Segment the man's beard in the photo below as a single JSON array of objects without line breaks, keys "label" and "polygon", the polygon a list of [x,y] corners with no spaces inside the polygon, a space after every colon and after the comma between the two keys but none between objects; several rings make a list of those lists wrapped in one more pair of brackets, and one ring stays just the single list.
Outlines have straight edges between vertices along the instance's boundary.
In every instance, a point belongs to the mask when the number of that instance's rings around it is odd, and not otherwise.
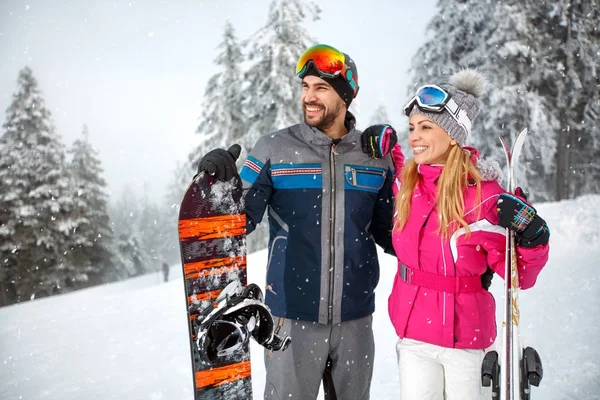
[{"label": "man's beard", "polygon": [[[304,118],[305,123],[309,126],[314,127],[318,129],[323,132],[330,128],[333,124],[341,111],[342,107],[342,103],[337,103],[335,107],[328,111],[326,109],[325,113],[321,119],[315,122],[309,122],[306,116],[306,110],[307,109],[303,108]],[[305,103],[304,107],[313,105],[316,106],[321,106],[320,104],[312,103]]]}]

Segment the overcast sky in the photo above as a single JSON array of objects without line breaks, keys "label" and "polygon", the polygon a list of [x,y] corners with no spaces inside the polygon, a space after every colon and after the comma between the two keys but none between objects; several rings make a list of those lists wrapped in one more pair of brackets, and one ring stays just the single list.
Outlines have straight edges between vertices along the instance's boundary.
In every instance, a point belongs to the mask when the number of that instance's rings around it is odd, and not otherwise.
[{"label": "overcast sky", "polygon": [[[99,150],[112,202],[129,185],[141,194],[145,186],[152,199],[160,202],[178,161],[183,162],[200,138],[194,134],[202,106],[204,85],[217,68],[213,63],[226,20],[231,21],[240,40],[247,38],[265,23],[270,0],[174,0],[170,1],[84,0],[0,0],[0,108],[5,111],[11,101],[19,70],[26,65],[31,67],[38,81],[58,132],[68,147],[80,134],[84,123],[89,126],[91,144]],[[408,1],[404,0],[324,0],[319,3],[323,10],[320,22],[308,22],[304,25],[319,42],[332,45],[349,54],[357,64],[361,89],[359,95],[359,127],[365,128],[374,110],[383,99],[395,124],[406,124],[401,111],[409,83],[408,70],[410,61],[425,38],[427,24],[435,12],[435,0]]]}]

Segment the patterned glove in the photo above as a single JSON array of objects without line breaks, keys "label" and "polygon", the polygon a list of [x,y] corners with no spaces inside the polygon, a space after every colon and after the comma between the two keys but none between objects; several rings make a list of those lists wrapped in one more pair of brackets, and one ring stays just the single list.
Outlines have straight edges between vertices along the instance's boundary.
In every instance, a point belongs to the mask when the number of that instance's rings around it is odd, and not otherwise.
[{"label": "patterned glove", "polygon": [[362,133],[361,140],[362,150],[372,158],[378,159],[385,158],[398,141],[397,134],[395,130],[389,125],[385,124],[386,125],[373,125],[369,127]]},{"label": "patterned glove", "polygon": [[550,232],[545,221],[537,214],[536,210],[520,198],[525,198],[522,189],[516,188],[516,195],[507,194],[501,194],[498,199],[497,205],[497,209],[499,220],[498,225],[515,231],[517,235],[517,244],[523,247],[533,247],[547,244],[549,240]]},{"label": "patterned glove", "polygon": [[238,174],[237,170],[236,163],[241,151],[241,147],[236,143],[227,150],[221,149],[216,149],[212,150],[202,157],[198,165],[198,172],[204,171],[214,176],[221,181],[228,181]]}]

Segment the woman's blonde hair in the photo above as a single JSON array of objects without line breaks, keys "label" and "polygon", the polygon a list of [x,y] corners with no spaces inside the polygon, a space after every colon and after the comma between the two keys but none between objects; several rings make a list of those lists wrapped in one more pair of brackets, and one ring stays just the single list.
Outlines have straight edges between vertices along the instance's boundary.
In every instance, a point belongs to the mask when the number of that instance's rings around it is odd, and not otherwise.
[{"label": "woman's blonde hair", "polygon": [[[480,202],[481,194],[481,177],[478,170],[471,160],[469,152],[464,150],[458,145],[454,145],[450,148],[445,165],[437,183],[438,190],[436,204],[437,210],[440,218],[438,231],[444,238],[448,237],[449,232],[454,231],[457,223],[461,225],[470,233],[468,225],[464,218],[465,209],[464,192],[468,185],[474,183],[476,187],[475,205]],[[396,197],[396,205],[397,216],[394,230],[401,231],[407,223],[410,213],[413,192],[420,178],[415,160],[411,159],[403,168],[400,189]]]}]

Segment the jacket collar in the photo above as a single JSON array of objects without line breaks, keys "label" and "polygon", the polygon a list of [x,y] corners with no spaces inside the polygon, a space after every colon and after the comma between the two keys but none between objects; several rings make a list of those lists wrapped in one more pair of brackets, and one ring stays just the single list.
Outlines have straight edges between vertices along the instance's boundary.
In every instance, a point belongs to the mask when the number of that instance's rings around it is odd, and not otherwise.
[{"label": "jacket collar", "polygon": [[[361,132],[355,129],[356,119],[351,112],[347,111],[346,114],[344,123],[348,132],[347,134],[342,137],[340,142],[337,144],[337,148],[344,148],[349,145],[353,148],[360,139]],[[304,121],[300,125],[300,130],[302,137],[310,143],[317,146],[328,146],[332,143],[332,139],[330,138],[324,133],[317,128],[308,126]]]},{"label": "jacket collar", "polygon": [[[501,184],[502,182],[502,172],[497,162],[492,160],[483,160],[479,158],[479,152],[476,148],[465,146],[464,149],[470,153],[471,162],[476,166],[480,173],[482,181],[496,181]],[[418,166],[418,172],[422,177],[421,181],[424,188],[431,193],[435,195],[437,192],[437,182],[445,165],[439,164],[428,165],[422,164]],[[469,178],[469,185],[475,185],[474,181]]]},{"label": "jacket collar", "polygon": [[424,188],[429,192],[433,194],[437,194],[437,181],[439,178],[444,167],[444,165],[440,164],[431,164],[433,165],[425,164],[420,164],[417,169],[422,178],[421,181]]}]

